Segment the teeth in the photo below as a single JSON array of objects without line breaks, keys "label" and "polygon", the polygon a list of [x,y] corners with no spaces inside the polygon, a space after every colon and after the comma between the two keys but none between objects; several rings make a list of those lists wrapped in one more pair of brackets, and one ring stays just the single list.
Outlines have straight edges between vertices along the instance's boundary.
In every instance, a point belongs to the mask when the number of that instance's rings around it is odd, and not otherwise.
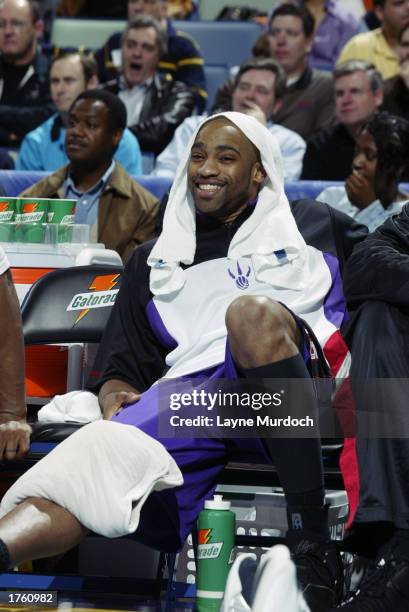
[{"label": "teeth", "polygon": [[212,191],[216,191],[220,189],[221,189],[221,187],[220,185],[208,184],[202,184],[198,186],[200,190]]}]

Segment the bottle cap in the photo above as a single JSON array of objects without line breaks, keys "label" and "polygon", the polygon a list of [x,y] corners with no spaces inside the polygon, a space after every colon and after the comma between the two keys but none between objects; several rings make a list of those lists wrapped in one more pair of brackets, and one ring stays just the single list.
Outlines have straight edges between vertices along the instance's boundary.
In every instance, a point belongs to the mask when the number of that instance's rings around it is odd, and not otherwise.
[{"label": "bottle cap", "polygon": [[205,509],[218,510],[230,510],[231,504],[231,502],[227,500],[223,500],[223,495],[219,495],[215,494],[212,500],[206,500],[205,503]]}]

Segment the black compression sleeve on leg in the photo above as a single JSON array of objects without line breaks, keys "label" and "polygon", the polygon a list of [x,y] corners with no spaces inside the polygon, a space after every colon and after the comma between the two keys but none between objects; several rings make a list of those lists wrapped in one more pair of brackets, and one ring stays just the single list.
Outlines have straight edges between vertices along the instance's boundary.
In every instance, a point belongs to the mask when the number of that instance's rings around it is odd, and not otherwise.
[{"label": "black compression sleeve on leg", "polygon": [[[321,442],[319,437],[313,438],[276,438],[264,439],[265,445],[271,458],[277,469],[280,480],[286,494],[305,492],[323,488],[323,476],[321,450]],[[274,363],[250,369],[242,369],[241,372],[246,379],[265,379],[264,387],[268,387],[268,379],[280,378],[285,379],[305,379],[305,387],[303,405],[303,413],[318,422],[318,411],[316,397],[308,370],[301,355],[297,355]],[[273,413],[268,415],[274,417]]]},{"label": "black compression sleeve on leg", "polygon": [[[327,512],[324,506],[325,496],[320,437],[317,435],[311,438],[264,438],[264,444],[275,466],[286,497],[290,540],[295,541],[306,537],[310,539],[325,540],[329,538]],[[318,410],[316,398],[310,375],[301,354],[256,368],[241,370],[242,375],[247,379],[263,379],[263,388],[268,389],[268,379],[304,379],[302,394],[303,399],[301,414],[312,417],[318,425]],[[300,416],[300,406],[296,412]],[[270,407],[270,412],[274,411],[274,407]],[[274,418],[274,413],[268,415]]]}]

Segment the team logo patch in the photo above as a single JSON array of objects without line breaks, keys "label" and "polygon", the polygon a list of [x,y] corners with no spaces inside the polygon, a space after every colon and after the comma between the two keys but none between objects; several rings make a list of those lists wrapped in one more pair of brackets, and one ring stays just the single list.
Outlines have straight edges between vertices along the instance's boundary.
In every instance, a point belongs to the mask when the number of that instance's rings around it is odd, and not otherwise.
[{"label": "team logo patch", "polygon": [[237,276],[228,268],[228,272],[230,276],[236,283],[237,288],[243,290],[247,289],[249,287],[249,283],[248,278],[251,272],[251,266],[248,267],[248,271],[244,274],[240,266],[239,262],[237,262]]}]

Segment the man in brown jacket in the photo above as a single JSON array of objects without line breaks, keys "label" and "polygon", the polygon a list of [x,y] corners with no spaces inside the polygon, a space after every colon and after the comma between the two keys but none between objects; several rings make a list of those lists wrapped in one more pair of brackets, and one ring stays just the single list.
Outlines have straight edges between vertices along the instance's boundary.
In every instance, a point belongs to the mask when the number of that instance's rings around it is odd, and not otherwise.
[{"label": "man in brown jacket", "polygon": [[91,238],[118,252],[125,263],[136,246],[154,237],[154,221],[158,206],[157,199],[129,176],[120,164],[112,159],[126,125],[126,110],[121,100],[109,92],[100,90],[88,90],[78,96],[70,109],[66,137],[66,150],[70,163],[24,191],[22,197],[68,198],[77,200],[75,222],[88,224],[91,228]]}]

